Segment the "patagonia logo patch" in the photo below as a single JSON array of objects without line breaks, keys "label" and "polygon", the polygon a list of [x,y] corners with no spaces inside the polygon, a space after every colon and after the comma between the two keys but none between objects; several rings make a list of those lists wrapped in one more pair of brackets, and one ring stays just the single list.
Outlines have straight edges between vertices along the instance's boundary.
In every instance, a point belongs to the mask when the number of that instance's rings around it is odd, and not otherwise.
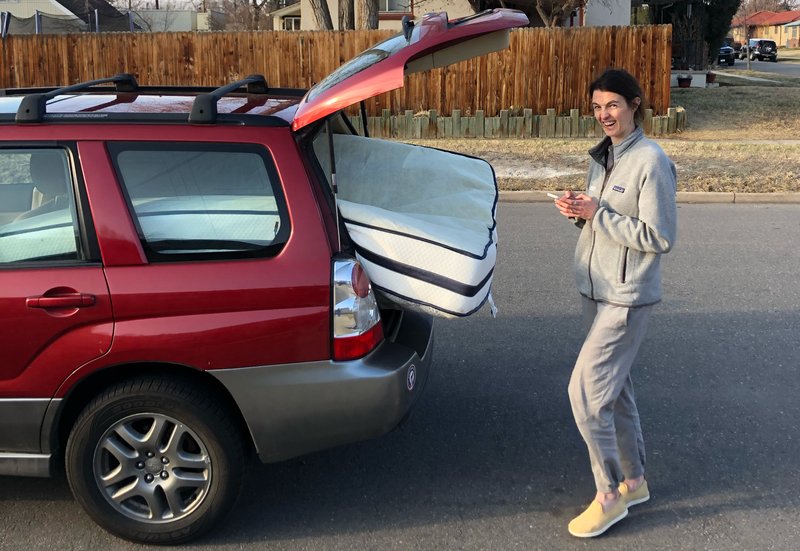
[{"label": "patagonia logo patch", "polygon": [[612,190],[620,193],[624,193],[625,192],[625,188],[621,186],[617,185],[612,186]]}]

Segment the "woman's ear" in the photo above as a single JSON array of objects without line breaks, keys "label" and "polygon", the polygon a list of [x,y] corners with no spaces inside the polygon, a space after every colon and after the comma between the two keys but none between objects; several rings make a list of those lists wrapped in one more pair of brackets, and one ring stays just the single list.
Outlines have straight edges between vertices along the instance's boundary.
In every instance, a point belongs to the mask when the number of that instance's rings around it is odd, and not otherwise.
[{"label": "woman's ear", "polygon": [[641,98],[639,97],[635,97],[631,102],[633,110],[635,111],[640,107],[641,103]]}]

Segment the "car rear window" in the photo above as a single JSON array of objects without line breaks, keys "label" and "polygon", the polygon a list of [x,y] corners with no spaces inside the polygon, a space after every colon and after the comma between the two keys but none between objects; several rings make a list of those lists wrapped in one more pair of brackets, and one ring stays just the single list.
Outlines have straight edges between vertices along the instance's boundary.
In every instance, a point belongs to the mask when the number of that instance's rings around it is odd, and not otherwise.
[{"label": "car rear window", "polygon": [[81,260],[80,234],[68,151],[60,148],[15,148],[11,149],[0,149],[0,264]]},{"label": "car rear window", "polygon": [[109,151],[125,193],[145,251],[150,261],[164,261],[262,257],[276,255],[286,242],[289,234],[289,218],[275,167],[270,155],[262,147],[247,144],[144,143],[109,143]]}]

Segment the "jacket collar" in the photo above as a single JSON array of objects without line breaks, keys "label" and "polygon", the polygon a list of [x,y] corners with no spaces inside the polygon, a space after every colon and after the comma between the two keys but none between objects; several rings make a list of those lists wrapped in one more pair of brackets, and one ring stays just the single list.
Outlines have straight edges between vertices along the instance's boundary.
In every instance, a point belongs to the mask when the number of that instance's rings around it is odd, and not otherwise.
[{"label": "jacket collar", "polygon": [[618,145],[612,146],[611,139],[607,136],[599,143],[589,151],[590,156],[599,164],[604,167],[606,166],[606,159],[609,148],[613,146],[613,150],[615,162],[621,158],[629,148],[641,139],[644,135],[642,128],[637,125],[632,133],[628,136]]}]

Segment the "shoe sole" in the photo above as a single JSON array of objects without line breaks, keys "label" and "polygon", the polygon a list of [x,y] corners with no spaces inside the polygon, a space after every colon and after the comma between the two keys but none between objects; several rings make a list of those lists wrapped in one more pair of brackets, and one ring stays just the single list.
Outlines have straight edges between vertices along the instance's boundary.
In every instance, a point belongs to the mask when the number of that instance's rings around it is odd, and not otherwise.
[{"label": "shoe sole", "polygon": [[626,501],[626,504],[628,507],[636,505],[641,504],[648,501],[650,499],[650,495],[649,494],[647,495],[630,501]]},{"label": "shoe sole", "polygon": [[608,530],[612,526],[624,518],[628,515],[627,507],[619,516],[611,520],[601,529],[597,531],[589,533],[576,533],[568,528],[570,535],[581,538],[589,538],[598,536],[602,534]]}]

